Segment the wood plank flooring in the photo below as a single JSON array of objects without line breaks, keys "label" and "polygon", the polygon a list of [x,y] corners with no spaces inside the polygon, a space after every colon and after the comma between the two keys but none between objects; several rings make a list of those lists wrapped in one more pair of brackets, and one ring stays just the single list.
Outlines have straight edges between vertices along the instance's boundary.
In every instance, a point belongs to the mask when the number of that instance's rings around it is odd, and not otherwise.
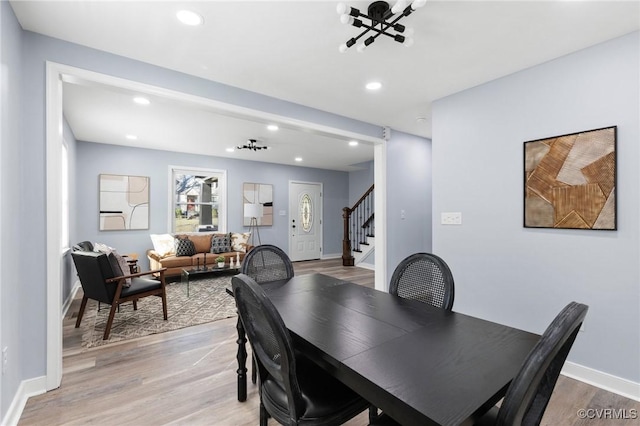
[{"label": "wood plank flooring", "polygon": [[[63,380],[59,389],[29,399],[22,414],[19,425],[190,425],[255,425],[259,424],[257,387],[249,382],[247,402],[239,403],[236,399],[236,318],[231,318],[161,334],[149,336],[86,350],[80,347],[80,338],[74,326],[75,318],[64,318],[64,335]],[[565,377],[561,376],[543,420],[543,425],[605,425],[610,426],[638,424],[636,420],[581,420],[577,414],[578,409],[594,408],[632,409],[640,414],[640,403],[636,402]],[[374,281],[373,271],[355,267],[342,267],[340,259],[322,261],[296,262],[294,266],[297,275],[320,272],[371,287]],[[366,426],[368,418],[366,412],[346,423],[351,426]],[[277,424],[270,419],[270,425]]]}]

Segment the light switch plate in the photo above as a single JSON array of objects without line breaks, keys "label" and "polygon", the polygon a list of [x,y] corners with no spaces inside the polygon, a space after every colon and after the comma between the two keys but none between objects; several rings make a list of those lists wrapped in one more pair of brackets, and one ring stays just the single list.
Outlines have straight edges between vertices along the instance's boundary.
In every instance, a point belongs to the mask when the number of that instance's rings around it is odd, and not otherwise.
[{"label": "light switch plate", "polygon": [[446,225],[461,225],[462,223],[462,213],[460,212],[442,212],[441,215],[441,224]]}]

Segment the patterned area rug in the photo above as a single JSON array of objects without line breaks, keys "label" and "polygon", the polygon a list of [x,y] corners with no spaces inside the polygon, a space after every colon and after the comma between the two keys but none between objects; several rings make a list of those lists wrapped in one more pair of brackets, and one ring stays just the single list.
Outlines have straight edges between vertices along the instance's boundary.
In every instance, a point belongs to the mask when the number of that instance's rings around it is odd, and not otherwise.
[{"label": "patterned area rug", "polygon": [[80,328],[82,329],[82,346],[87,348],[100,346],[115,342],[169,331],[231,317],[236,315],[235,300],[226,293],[225,289],[231,287],[231,276],[218,276],[191,280],[188,298],[186,286],[179,281],[167,285],[168,321],[163,320],[161,298],[152,296],[138,300],[138,308],[135,312],[131,303],[126,303],[120,307],[120,311],[116,312],[108,341],[102,339],[109,313],[110,306],[102,304],[99,313],[97,308],[98,303],[92,300],[88,301]]}]

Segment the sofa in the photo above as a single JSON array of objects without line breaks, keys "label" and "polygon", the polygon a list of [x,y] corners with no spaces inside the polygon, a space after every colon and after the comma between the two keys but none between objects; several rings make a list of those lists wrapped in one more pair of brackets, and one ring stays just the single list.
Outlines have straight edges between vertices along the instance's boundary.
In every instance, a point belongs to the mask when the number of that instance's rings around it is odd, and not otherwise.
[{"label": "sofa", "polygon": [[152,234],[151,237],[154,247],[146,252],[151,270],[166,268],[165,277],[179,276],[184,268],[202,266],[213,266],[217,263],[216,258],[223,255],[228,266],[232,258],[235,264],[238,258],[241,262],[245,255],[252,247],[248,243],[250,233],[186,233],[184,234]]}]

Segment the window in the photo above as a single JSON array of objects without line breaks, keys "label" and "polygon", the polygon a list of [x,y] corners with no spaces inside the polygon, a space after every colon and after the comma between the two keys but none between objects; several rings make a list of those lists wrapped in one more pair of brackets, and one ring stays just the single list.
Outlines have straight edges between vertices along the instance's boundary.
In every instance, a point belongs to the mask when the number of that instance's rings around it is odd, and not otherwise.
[{"label": "window", "polygon": [[196,232],[200,230],[226,232],[227,227],[226,218],[226,170],[215,170],[171,167],[172,191],[171,198],[172,214],[171,229],[173,233],[186,232]]}]

